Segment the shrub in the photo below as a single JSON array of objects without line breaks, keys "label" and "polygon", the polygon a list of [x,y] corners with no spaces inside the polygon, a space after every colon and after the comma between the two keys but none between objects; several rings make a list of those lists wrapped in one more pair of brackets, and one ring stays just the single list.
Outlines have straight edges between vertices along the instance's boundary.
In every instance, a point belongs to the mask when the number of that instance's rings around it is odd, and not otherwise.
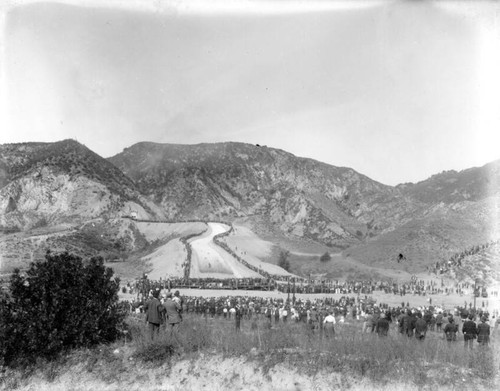
[{"label": "shrub", "polygon": [[331,255],[327,252],[324,253],[324,254],[320,256],[320,261],[323,262],[327,262],[331,260]]},{"label": "shrub", "polygon": [[25,274],[16,269],[10,280],[10,297],[4,298],[0,301],[0,359],[5,365],[26,364],[35,362],[38,357],[53,359],[62,351],[72,348],[94,345],[115,340],[119,335],[125,312],[118,302],[119,278],[114,278],[112,269],[104,267],[102,258],[92,258],[85,264],[80,257],[65,253],[54,255],[48,252],[44,261],[33,262]]},{"label": "shrub", "polygon": [[291,267],[289,259],[288,259],[290,254],[289,251],[281,251],[279,255],[278,266],[282,267],[284,270],[289,271]]}]

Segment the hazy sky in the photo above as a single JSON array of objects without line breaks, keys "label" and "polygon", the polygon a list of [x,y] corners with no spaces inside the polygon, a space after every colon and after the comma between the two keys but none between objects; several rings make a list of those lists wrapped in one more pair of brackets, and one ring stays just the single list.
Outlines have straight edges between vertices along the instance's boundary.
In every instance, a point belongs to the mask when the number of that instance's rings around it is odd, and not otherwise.
[{"label": "hazy sky", "polygon": [[145,1],[74,0],[49,2],[9,0],[0,5],[0,144],[33,141],[55,141],[72,137],[106,158],[140,141],[192,144],[206,142],[237,141],[265,145],[338,166],[346,166],[385,184],[421,181],[440,171],[478,166],[500,158],[500,3],[496,1],[262,1]]}]

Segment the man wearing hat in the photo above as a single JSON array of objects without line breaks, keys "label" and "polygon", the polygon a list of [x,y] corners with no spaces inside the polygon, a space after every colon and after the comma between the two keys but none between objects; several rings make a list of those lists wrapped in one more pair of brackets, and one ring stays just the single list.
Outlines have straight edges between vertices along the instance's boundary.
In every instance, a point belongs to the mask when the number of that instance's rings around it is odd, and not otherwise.
[{"label": "man wearing hat", "polygon": [[150,337],[153,341],[155,335],[158,335],[161,322],[162,322],[163,316],[165,309],[162,305],[158,298],[160,291],[155,289],[150,296],[150,300],[147,301],[144,306],[144,309],[146,313],[146,321],[149,325]]},{"label": "man wearing hat", "polygon": [[178,326],[182,319],[181,319],[179,311],[180,311],[180,305],[175,301],[173,301],[171,292],[167,292],[165,303],[162,305],[165,307],[167,322],[166,322],[169,327],[171,331],[175,330]]}]

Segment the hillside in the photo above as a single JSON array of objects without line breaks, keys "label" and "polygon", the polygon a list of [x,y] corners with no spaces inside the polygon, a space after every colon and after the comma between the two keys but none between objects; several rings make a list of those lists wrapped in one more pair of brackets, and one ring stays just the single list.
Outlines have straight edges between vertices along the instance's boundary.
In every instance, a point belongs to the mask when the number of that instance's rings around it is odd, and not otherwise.
[{"label": "hillside", "polygon": [[[240,143],[228,143],[185,145],[137,143],[109,160],[136,182],[138,188],[163,208],[170,218],[228,219],[241,222],[263,239],[295,250],[315,244],[327,246],[333,254],[342,251],[344,256],[374,267],[389,267],[412,272],[423,271],[436,260],[445,259],[464,247],[491,240],[495,232],[500,232],[497,197],[500,193],[499,178],[500,161],[482,167],[456,172],[444,172],[416,184],[405,184],[394,187],[382,185],[349,168],[332,166],[310,159],[297,157],[282,150]],[[413,261],[399,265],[393,262],[400,252]],[[297,263],[307,262],[307,257]]]},{"label": "hillside", "polygon": [[447,261],[440,263],[440,272],[458,281],[472,284],[476,283],[478,287],[483,286],[487,287],[500,283],[500,240],[484,243],[468,248],[458,253],[453,254]]},{"label": "hillside", "polygon": [[[280,250],[291,251],[292,273],[337,276],[341,274],[364,273],[363,266],[373,274],[402,273],[406,275],[427,271],[435,264],[466,248],[498,239],[500,235],[500,161],[458,172],[447,171],[415,184],[403,184],[393,187],[381,184],[349,168],[332,166],[311,159],[298,157],[282,150],[234,142],[191,145],[160,144],[144,142],[133,145],[114,157],[104,159],[73,139],[54,143],[29,143],[0,145],[0,227],[4,233],[19,231],[20,238],[2,240],[3,264],[13,265],[43,256],[43,250],[36,248],[41,241],[32,236],[35,232],[49,233],[52,246],[85,254],[110,253],[122,259],[122,252],[144,250],[151,242],[133,234],[123,235],[123,228],[115,229],[111,221],[134,212],[139,219],[178,221],[184,220],[233,222],[245,230],[249,243],[271,243],[264,256],[248,253],[248,262],[276,264]],[[326,252],[336,254],[335,261],[319,264],[319,256]],[[99,231],[90,230],[88,222],[99,222]],[[398,264],[395,259],[401,252],[408,262]],[[22,252],[16,256],[16,249],[25,248]]]},{"label": "hillside", "polygon": [[[108,159],[136,182],[139,189],[162,207],[171,218],[197,218],[206,219],[248,217],[265,217],[263,224],[282,233],[295,238],[317,241],[337,249],[345,248],[359,242],[365,235],[374,235],[393,228],[392,221],[386,218],[402,198],[394,189],[376,182],[348,168],[336,167],[309,159],[301,158],[280,150],[239,143],[183,145],[139,143]],[[404,203],[405,209],[399,211],[403,218],[408,218],[412,211],[412,204]]]},{"label": "hillside", "polygon": [[396,186],[404,193],[413,198],[423,202],[433,204],[440,203],[451,204],[466,201],[476,202],[492,196],[500,194],[500,159],[480,167],[470,168],[459,172],[455,171],[446,171],[432,176],[428,179],[414,184],[404,184]]},{"label": "hillside", "polygon": [[57,143],[36,143],[8,144],[0,146],[0,210],[4,213],[0,214],[0,226],[23,229],[63,223],[77,224],[96,217],[115,217],[121,214],[130,214],[130,210],[136,210],[146,217],[156,217],[163,216],[161,210],[141,195],[133,182],[118,169],[107,161],[84,146],[73,140],[65,140]]}]

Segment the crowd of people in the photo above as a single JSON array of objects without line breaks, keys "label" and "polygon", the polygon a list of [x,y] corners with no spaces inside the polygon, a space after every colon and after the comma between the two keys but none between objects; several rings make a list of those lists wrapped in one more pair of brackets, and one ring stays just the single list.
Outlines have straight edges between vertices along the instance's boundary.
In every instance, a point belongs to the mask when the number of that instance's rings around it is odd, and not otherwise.
[{"label": "crowd of people", "polygon": [[480,245],[473,246],[460,252],[453,255],[446,261],[437,262],[432,270],[435,274],[443,274],[448,272],[453,269],[462,267],[462,263],[467,258],[465,257],[474,255],[480,253],[481,251],[488,250],[497,254],[500,250],[500,238],[499,240],[493,241]]},{"label": "crowd of people", "polygon": [[500,322],[498,310],[488,311],[482,308],[478,309],[460,307],[448,310],[435,306],[413,308],[403,302],[400,306],[392,307],[383,303],[377,303],[369,296],[343,296],[338,299],[330,298],[300,299],[294,300],[279,298],[250,297],[246,296],[203,297],[181,296],[178,290],[173,294],[167,289],[153,289],[146,300],[134,300],[129,303],[131,312],[144,313],[150,328],[151,338],[158,332],[161,323],[167,324],[172,331],[182,322],[182,315],[187,313],[208,318],[234,320],[236,330],[240,330],[242,321],[249,321],[253,324],[259,320],[264,320],[269,327],[281,323],[294,322],[302,324],[325,335],[334,335],[337,325],[351,325],[355,323],[362,323],[361,332],[376,334],[381,337],[388,336],[391,327],[401,335],[423,341],[428,332],[443,333],[449,343],[456,341],[459,335],[463,333],[464,347],[471,347],[475,339],[480,345],[487,345],[494,330],[500,330]]},{"label": "crowd of people", "polygon": [[[410,281],[402,283],[383,281],[373,281],[369,280],[357,281],[321,280],[297,278],[289,278],[278,280],[270,278],[236,278],[228,279],[206,278],[182,278],[174,277],[157,280],[149,280],[145,274],[143,277],[127,284],[126,289],[128,293],[145,296],[150,291],[156,289],[214,289],[278,291],[284,293],[309,294],[316,293],[357,294],[372,294],[376,291],[402,296],[409,295],[429,296],[430,295],[445,294],[472,295],[476,288],[473,284],[466,282],[461,283],[445,284],[444,279],[440,281],[417,279],[414,275]],[[498,297],[498,291],[491,291],[492,296]],[[476,296],[485,297],[488,295],[479,295],[476,289]]]}]

